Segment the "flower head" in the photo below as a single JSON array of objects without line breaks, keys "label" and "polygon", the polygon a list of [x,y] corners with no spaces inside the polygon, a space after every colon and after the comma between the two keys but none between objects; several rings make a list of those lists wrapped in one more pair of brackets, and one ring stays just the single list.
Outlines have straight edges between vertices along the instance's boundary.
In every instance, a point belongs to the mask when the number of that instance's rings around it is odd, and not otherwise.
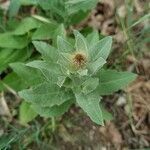
[{"label": "flower head", "polygon": [[72,62],[75,67],[80,69],[84,67],[86,65],[87,61],[87,57],[84,53],[80,52],[77,52],[73,54],[72,57]]},{"label": "flower head", "polygon": [[93,32],[89,37],[85,38],[82,34],[77,31],[74,31],[75,39],[75,44],[74,46],[67,41],[61,37],[58,37],[57,43],[58,47],[58,50],[61,55],[60,54],[60,58],[59,62],[61,66],[66,69],[67,72],[78,73],[78,70],[88,70],[88,74],[93,74],[99,70],[106,62],[106,58],[107,58],[111,48],[112,41],[111,37],[107,37],[99,41],[99,37],[97,32]]}]

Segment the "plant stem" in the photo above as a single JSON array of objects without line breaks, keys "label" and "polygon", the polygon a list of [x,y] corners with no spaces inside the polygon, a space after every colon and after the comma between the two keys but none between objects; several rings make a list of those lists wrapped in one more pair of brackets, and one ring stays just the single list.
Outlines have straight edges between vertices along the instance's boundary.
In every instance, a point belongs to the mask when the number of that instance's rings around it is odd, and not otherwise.
[{"label": "plant stem", "polygon": [[54,117],[51,117],[51,122],[52,128],[52,132],[54,132],[56,128],[56,124],[55,119]]}]

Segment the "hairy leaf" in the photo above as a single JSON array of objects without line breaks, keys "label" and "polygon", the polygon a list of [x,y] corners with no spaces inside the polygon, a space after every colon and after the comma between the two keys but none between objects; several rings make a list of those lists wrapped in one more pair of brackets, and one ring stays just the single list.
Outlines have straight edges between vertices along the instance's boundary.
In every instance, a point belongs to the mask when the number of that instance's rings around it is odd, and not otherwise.
[{"label": "hairy leaf", "polygon": [[57,46],[59,51],[64,53],[71,52],[74,50],[73,46],[68,42],[64,39],[62,37],[58,36],[57,41]]},{"label": "hairy leaf", "polygon": [[24,80],[27,85],[31,86],[36,85],[43,82],[44,80],[44,78],[41,72],[38,70],[27,66],[23,63],[13,63],[9,65],[11,66],[12,70],[13,69],[15,73],[17,73],[18,76],[23,80]]},{"label": "hairy leaf", "polygon": [[98,59],[94,61],[89,63],[88,65],[89,73],[91,74],[95,74],[102,66],[103,68],[103,65],[107,62],[101,57],[98,58]]},{"label": "hairy leaf", "polygon": [[45,42],[34,41],[33,44],[35,46],[36,50],[42,54],[42,56],[44,59],[45,60],[49,62],[57,62],[58,58],[58,53],[57,49],[53,47]]},{"label": "hairy leaf", "polygon": [[82,91],[83,89],[83,93],[87,94],[95,90],[98,85],[99,85],[99,79],[97,78],[89,78],[82,84],[83,88]]},{"label": "hairy leaf", "polygon": [[91,34],[88,34],[88,36],[86,38],[88,46],[89,50],[90,49],[99,41],[99,35],[98,31],[94,30]]},{"label": "hairy leaf", "polygon": [[97,91],[98,91],[100,95],[108,95],[113,93],[114,92],[119,90],[120,89],[125,87],[126,86],[136,78],[136,75],[132,73],[128,72],[118,72],[114,70],[101,70],[97,75],[98,78],[99,76],[99,80],[100,82],[98,88],[97,86]]},{"label": "hairy leaf", "polygon": [[103,117],[102,115],[102,111],[99,104],[100,100],[99,96],[97,94],[93,93],[87,94],[89,95],[85,95],[82,93],[78,93],[80,94],[75,94],[76,98],[76,100],[79,105],[87,114],[91,119],[94,122],[100,125],[104,125]]},{"label": "hairy leaf", "polygon": [[106,60],[110,52],[112,43],[112,38],[108,36],[109,37],[106,37],[101,40],[94,45],[90,50],[90,54],[91,60],[95,60],[99,58],[100,57],[101,57],[105,60]]},{"label": "hairy leaf", "polygon": [[51,107],[42,107],[38,105],[32,105],[32,108],[38,113],[42,116],[45,117],[56,117],[62,115],[66,112],[67,112],[67,111],[72,104],[73,102],[73,100],[69,100],[67,101],[62,104],[58,106],[59,105],[55,105]]},{"label": "hairy leaf", "polygon": [[61,70],[59,65],[56,63],[47,63],[46,61],[42,61],[38,60],[37,61],[33,61],[27,64],[27,66],[29,66],[40,70],[44,76],[46,80],[54,83],[57,83],[58,79],[59,76],[63,76],[63,74]]},{"label": "hairy leaf", "polygon": [[88,50],[86,40],[83,35],[76,30],[74,32],[76,42],[75,45],[76,51],[82,51],[86,53],[88,53]]},{"label": "hairy leaf", "polygon": [[64,103],[66,101],[72,98],[73,96],[71,92],[70,91],[66,91],[62,88],[61,88],[55,84],[53,84],[49,82],[45,82],[43,83],[38,85],[30,89],[24,90],[20,92],[19,93],[20,97],[24,99],[29,102],[34,103],[32,104],[37,104],[42,107],[51,107],[55,105],[60,105]]}]

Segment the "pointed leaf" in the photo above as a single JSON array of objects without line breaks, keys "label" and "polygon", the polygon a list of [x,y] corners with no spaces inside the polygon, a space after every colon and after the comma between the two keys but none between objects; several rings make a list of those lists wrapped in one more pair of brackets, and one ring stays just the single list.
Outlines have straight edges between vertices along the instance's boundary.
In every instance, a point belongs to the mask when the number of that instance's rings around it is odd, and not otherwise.
[{"label": "pointed leaf", "polygon": [[76,30],[74,32],[76,43],[75,41],[75,45],[76,51],[82,51],[88,54],[88,50],[86,40],[83,35]]},{"label": "pointed leaf", "polygon": [[47,63],[46,61],[42,61],[38,60],[37,61],[33,61],[27,64],[26,65],[40,70],[44,76],[47,81],[50,81],[54,83],[57,83],[58,77],[63,75],[63,74],[59,65],[55,63]]},{"label": "pointed leaf", "polygon": [[66,8],[67,10],[69,15],[71,15],[75,13],[76,13],[81,10],[85,12],[89,10],[90,10],[95,7],[98,1],[99,0],[69,0],[65,2]]},{"label": "pointed leaf", "polygon": [[53,37],[53,35],[57,27],[57,25],[51,24],[44,24],[42,25],[34,32],[32,36],[32,40],[46,40],[54,38]]},{"label": "pointed leaf", "polygon": [[57,46],[57,37],[58,35],[64,38],[66,37],[66,32],[65,28],[63,24],[60,24],[54,32],[53,37],[54,41],[53,39],[53,45],[56,46]]},{"label": "pointed leaf", "polygon": [[62,76],[58,77],[57,85],[60,87],[62,87],[65,81],[66,77],[67,76]]},{"label": "pointed leaf", "polygon": [[82,90],[84,94],[87,94],[95,90],[96,88],[99,84],[99,79],[97,78],[90,78],[88,79],[82,84],[83,88]]},{"label": "pointed leaf", "polygon": [[41,53],[44,59],[49,62],[57,62],[58,58],[58,54],[57,49],[53,47],[45,42],[33,41],[33,43],[37,51]]},{"label": "pointed leaf", "polygon": [[19,91],[20,90],[28,87],[27,83],[20,78],[17,74],[13,72],[14,73],[10,73],[1,81],[0,82],[0,93],[2,91],[9,90],[7,89],[8,87],[16,91]]},{"label": "pointed leaf", "polygon": [[41,72],[40,71],[33,68],[29,67],[22,63],[14,63],[10,64],[11,67],[18,76],[29,86],[38,84],[43,82],[44,80],[44,78]]},{"label": "pointed leaf", "polygon": [[22,49],[26,47],[28,43],[28,41],[27,36],[13,36],[12,33],[0,33],[0,47],[5,48],[20,49]]},{"label": "pointed leaf", "polygon": [[113,118],[112,114],[107,111],[104,107],[103,104],[100,103],[100,105],[102,112],[103,119],[106,121],[109,121],[113,119]]},{"label": "pointed leaf", "polygon": [[67,101],[62,104],[58,106],[59,105],[56,105],[52,107],[42,107],[38,105],[32,105],[32,108],[39,114],[44,117],[57,117],[64,114],[66,111],[67,113],[67,111],[72,104],[73,102],[73,100],[69,100]]},{"label": "pointed leaf", "polygon": [[62,72],[66,75],[69,75],[72,70],[71,66],[72,68],[71,64],[72,66],[71,54],[67,53],[60,53],[60,57],[59,58],[58,63],[61,67],[62,68]]},{"label": "pointed leaf", "polygon": [[30,30],[40,27],[41,23],[35,19],[33,18],[28,17],[28,18],[23,19],[19,25],[13,33],[15,35],[22,35],[29,32]]},{"label": "pointed leaf", "polygon": [[28,102],[23,101],[20,106],[19,111],[19,119],[21,124],[25,125],[29,122],[33,120],[37,115],[37,113],[31,108],[31,104],[27,103]]},{"label": "pointed leaf", "polygon": [[87,95],[82,94],[84,93],[78,93],[80,94],[75,94],[76,98],[76,100],[79,105],[87,114],[91,119],[94,122],[100,125],[104,125],[102,113],[102,111],[99,104],[100,100],[99,96],[94,93],[91,93]]},{"label": "pointed leaf", "polygon": [[88,69],[90,74],[94,74],[107,62],[101,57],[98,58],[98,59],[88,64]]},{"label": "pointed leaf", "polygon": [[64,39],[62,37],[58,36],[57,39],[57,46],[59,51],[64,53],[71,52],[74,50],[73,46],[68,42]]},{"label": "pointed leaf", "polygon": [[38,85],[30,89],[24,90],[20,92],[19,93],[20,97],[24,99],[29,102],[34,103],[32,104],[37,104],[42,107],[51,107],[55,105],[60,105],[64,103],[66,101],[72,98],[73,94],[69,92],[71,91],[66,91],[62,88],[61,88],[55,84],[53,84],[49,82],[45,82],[43,83]]},{"label": "pointed leaf", "polygon": [[32,51],[29,51],[26,49],[17,50],[19,49],[16,50],[12,49],[1,49],[0,52],[0,72],[4,70],[8,67],[9,63],[12,63],[18,61],[22,61],[20,62],[24,61],[30,57],[32,53]]},{"label": "pointed leaf", "polygon": [[126,86],[136,78],[136,74],[135,74],[128,72],[118,72],[114,70],[101,70],[97,75],[97,77],[99,77],[100,84],[99,85],[97,88],[98,91],[100,95],[105,95],[112,94],[114,92],[119,90],[120,89],[124,88]]},{"label": "pointed leaf", "polygon": [[90,50],[90,54],[91,60],[96,60],[101,57],[105,60],[106,60],[110,52],[112,43],[112,38],[108,36],[109,37],[106,37],[101,40],[94,45]]},{"label": "pointed leaf", "polygon": [[89,50],[90,49],[99,41],[99,34],[97,30],[93,31],[90,35],[89,33],[88,36],[86,38]]}]

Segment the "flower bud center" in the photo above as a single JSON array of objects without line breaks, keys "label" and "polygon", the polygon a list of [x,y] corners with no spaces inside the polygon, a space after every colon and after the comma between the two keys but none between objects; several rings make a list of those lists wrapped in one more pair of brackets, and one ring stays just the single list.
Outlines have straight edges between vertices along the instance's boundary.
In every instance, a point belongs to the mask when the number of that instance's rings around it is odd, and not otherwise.
[{"label": "flower bud center", "polygon": [[84,66],[87,60],[86,55],[85,55],[82,53],[76,53],[73,57],[73,62],[76,67],[80,68]]}]

